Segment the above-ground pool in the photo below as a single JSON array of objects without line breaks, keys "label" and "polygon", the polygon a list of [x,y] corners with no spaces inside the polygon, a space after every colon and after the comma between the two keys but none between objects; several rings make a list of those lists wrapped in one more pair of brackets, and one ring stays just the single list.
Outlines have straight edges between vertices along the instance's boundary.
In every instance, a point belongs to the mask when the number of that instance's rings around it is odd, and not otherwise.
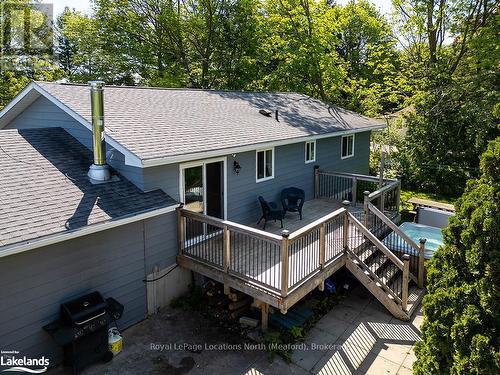
[{"label": "above-ground pool", "polygon": [[[421,224],[418,224],[410,222],[404,222],[399,227],[402,231],[404,233],[408,236],[418,245],[421,237],[426,239],[424,255],[425,259],[430,259],[439,246],[443,245],[443,236],[440,228],[433,227]],[[396,244],[404,244],[396,233],[393,232],[382,241],[388,248],[394,251],[402,251],[402,248],[394,248]]]}]

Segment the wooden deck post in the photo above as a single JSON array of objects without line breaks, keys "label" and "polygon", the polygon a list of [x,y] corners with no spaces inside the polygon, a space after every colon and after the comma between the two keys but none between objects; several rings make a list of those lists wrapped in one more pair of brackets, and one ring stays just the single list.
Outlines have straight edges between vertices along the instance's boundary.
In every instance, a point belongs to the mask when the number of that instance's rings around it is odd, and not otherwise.
[{"label": "wooden deck post", "polygon": [[342,203],[345,210],[343,233],[343,248],[344,252],[347,252],[348,246],[349,225],[349,218],[348,211],[350,203],[350,201],[346,200],[345,199]]},{"label": "wooden deck post", "polygon": [[227,274],[228,273],[230,265],[230,248],[231,250],[230,243],[230,233],[229,229],[227,225],[224,225],[223,232],[223,250],[224,248],[223,257],[223,264],[224,270]]},{"label": "wooden deck post", "polygon": [[355,176],[352,180],[352,189],[351,196],[352,194],[351,201],[355,207],[357,200],[357,179]]},{"label": "wooden deck post", "polygon": [[364,191],[364,221],[363,223],[366,228],[368,228],[369,222],[369,210],[368,206],[369,202],[369,196],[370,192],[368,191]]},{"label": "wooden deck post", "polygon": [[423,289],[424,285],[425,265],[424,266],[425,258],[424,259],[425,251],[425,247],[426,239],[424,238],[420,238],[419,245],[419,253],[418,260],[419,258],[418,265],[418,287]]},{"label": "wooden deck post", "polygon": [[402,298],[401,296],[402,304],[402,310],[407,311],[408,294],[409,274],[409,265],[410,255],[408,254],[404,254],[403,257],[403,265],[402,286]]},{"label": "wooden deck post", "polygon": [[319,197],[319,183],[320,178],[319,165],[315,165],[314,168],[314,177],[315,199],[318,199]]},{"label": "wooden deck post", "polygon": [[281,293],[282,297],[286,297],[288,293],[289,266],[289,237],[290,233],[287,229],[282,231],[281,255]]},{"label": "wooden deck post", "polygon": [[263,332],[267,332],[268,328],[268,323],[269,305],[266,303],[262,302],[260,305],[261,311],[261,328]]},{"label": "wooden deck post", "polygon": [[182,215],[183,204],[181,203],[177,209],[176,208],[177,213],[177,217],[178,237],[178,254],[181,255],[183,254],[185,243],[185,221],[183,216]]},{"label": "wooden deck post", "polygon": [[[230,262],[230,233],[229,229],[227,225],[224,225],[223,230],[223,265],[224,271],[226,274],[229,272]],[[229,295],[231,291],[229,285],[228,286],[226,282],[224,282],[224,293],[225,295]]]}]

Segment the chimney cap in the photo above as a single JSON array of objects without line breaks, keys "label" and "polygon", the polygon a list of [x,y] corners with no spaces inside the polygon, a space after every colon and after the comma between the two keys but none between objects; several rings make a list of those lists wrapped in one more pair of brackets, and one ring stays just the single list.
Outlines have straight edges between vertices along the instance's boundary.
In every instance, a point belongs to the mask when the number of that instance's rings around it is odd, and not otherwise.
[{"label": "chimney cap", "polygon": [[94,81],[89,81],[88,84],[90,85],[91,89],[102,90],[105,84],[105,82],[103,81],[96,80]]}]

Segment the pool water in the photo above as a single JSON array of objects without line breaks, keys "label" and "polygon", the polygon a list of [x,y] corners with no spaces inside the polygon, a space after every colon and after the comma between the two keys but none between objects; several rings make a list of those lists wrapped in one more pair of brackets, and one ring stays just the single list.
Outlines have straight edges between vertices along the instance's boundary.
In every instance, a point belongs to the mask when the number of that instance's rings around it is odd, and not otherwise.
[{"label": "pool water", "polygon": [[[431,258],[437,248],[443,244],[443,236],[440,228],[433,227],[421,224],[418,224],[410,222],[404,222],[398,227],[407,235],[418,245],[421,237],[426,239],[424,256],[426,260],[427,259]],[[395,237],[399,237],[393,231],[383,242],[386,244],[398,243],[398,241],[394,241]],[[400,250],[398,249],[390,249],[393,250]]]}]

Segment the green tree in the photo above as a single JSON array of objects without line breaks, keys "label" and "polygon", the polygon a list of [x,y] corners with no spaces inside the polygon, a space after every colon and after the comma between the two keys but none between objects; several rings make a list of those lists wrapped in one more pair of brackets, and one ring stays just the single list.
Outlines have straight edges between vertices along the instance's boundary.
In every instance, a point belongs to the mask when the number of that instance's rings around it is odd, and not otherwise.
[{"label": "green tree", "polygon": [[[500,77],[500,51],[497,47],[499,20],[497,3],[478,0],[470,3],[461,1],[437,2],[430,0],[417,0],[399,3],[405,24],[409,46],[405,51],[407,62],[413,61],[403,70],[408,74],[407,79],[413,87],[411,101],[416,110],[407,117],[408,132],[399,158],[405,182],[414,188],[457,196],[462,193],[467,179],[477,177],[479,172],[479,157],[486,148],[487,142],[499,134],[499,113],[495,108],[500,100],[498,84]],[[451,44],[445,40],[454,40]]]},{"label": "green tree", "polygon": [[223,87],[242,88],[253,78],[256,43],[256,0],[193,0],[181,1],[153,0],[96,0],[96,17],[99,27],[107,37],[106,49],[110,54],[119,55],[137,68],[138,74],[144,83],[151,85],[166,86],[184,86],[206,88],[218,88]]},{"label": "green tree", "polygon": [[469,180],[465,194],[456,202],[456,216],[452,217],[449,225],[444,232],[444,244],[435,254],[428,266],[428,294],[424,297],[423,306],[425,319],[422,327],[423,341],[418,343],[416,347],[417,362],[413,365],[415,373],[420,375],[443,374],[500,374],[500,348],[499,344],[500,320],[500,177],[500,137],[490,143],[481,160],[481,177],[477,180]]},{"label": "green tree", "polygon": [[97,19],[77,11],[70,11],[66,9],[59,19],[60,26],[59,37],[60,44],[58,48],[60,63],[63,67],[68,77],[75,82],[85,82],[95,79],[102,79],[109,83],[118,84],[130,84],[134,83],[133,76],[134,72],[129,60],[122,55],[113,50],[108,49],[108,39],[105,32],[100,26]]},{"label": "green tree", "polygon": [[261,45],[259,57],[259,80],[255,82],[257,87],[269,90],[298,91],[371,115],[393,110],[401,105],[403,99],[396,85],[398,74],[398,55],[390,27],[386,21],[368,1],[351,1],[345,6],[307,0],[267,0],[262,3],[259,30],[261,34]]},{"label": "green tree", "polygon": [[71,80],[72,76],[75,71],[77,67],[73,60],[74,56],[77,52],[77,47],[74,42],[69,39],[67,34],[65,31],[65,27],[69,22],[68,18],[70,18],[73,14],[68,7],[66,7],[61,14],[57,16],[56,24],[57,32],[57,37],[56,56],[59,64],[64,71],[66,76]]},{"label": "green tree", "polygon": [[342,104],[354,110],[370,115],[374,115],[393,111],[401,107],[405,98],[405,92],[400,89],[399,74],[399,53],[396,48],[396,40],[388,23],[385,19],[372,4],[365,0],[349,1],[346,6],[336,6],[331,10],[334,14],[333,18],[338,25],[338,43],[336,48],[346,67],[346,77],[344,82],[339,88],[341,92]]},{"label": "green tree", "polygon": [[[0,49],[0,108],[2,108],[22,89],[32,80],[56,80],[62,77],[63,73],[53,61],[51,53],[51,42],[52,34],[50,29],[43,21],[45,16],[35,8],[36,2],[30,2],[26,0],[14,0],[2,5],[2,15],[0,19],[0,28],[2,35]],[[37,39],[23,38],[31,25],[43,25],[37,34]],[[40,44],[35,45],[35,41]]]}]

